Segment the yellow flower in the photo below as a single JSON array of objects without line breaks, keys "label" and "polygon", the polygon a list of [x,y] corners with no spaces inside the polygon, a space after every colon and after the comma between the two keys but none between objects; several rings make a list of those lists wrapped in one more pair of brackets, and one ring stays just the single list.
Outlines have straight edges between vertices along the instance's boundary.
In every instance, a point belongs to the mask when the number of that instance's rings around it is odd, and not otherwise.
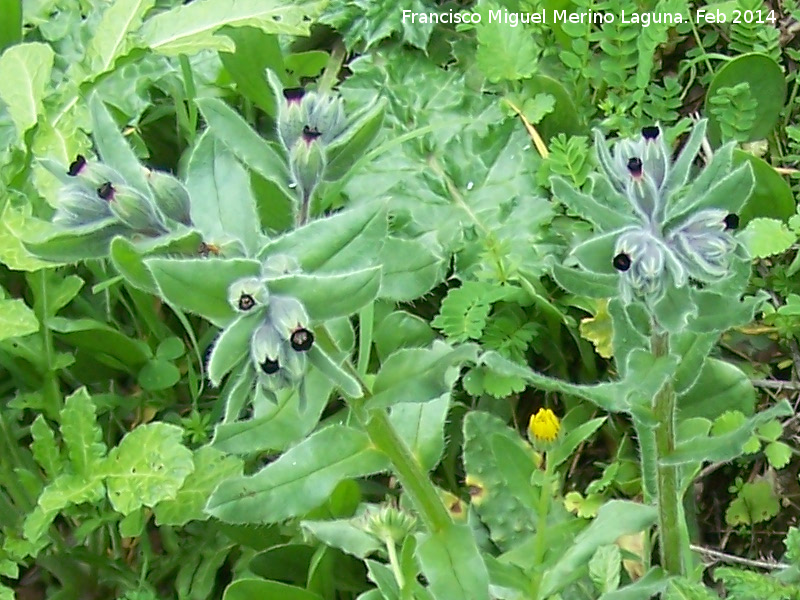
[{"label": "yellow flower", "polygon": [[542,442],[553,442],[558,436],[561,425],[559,420],[551,409],[540,408],[536,414],[531,416],[528,428],[529,436],[533,438],[533,441]]}]

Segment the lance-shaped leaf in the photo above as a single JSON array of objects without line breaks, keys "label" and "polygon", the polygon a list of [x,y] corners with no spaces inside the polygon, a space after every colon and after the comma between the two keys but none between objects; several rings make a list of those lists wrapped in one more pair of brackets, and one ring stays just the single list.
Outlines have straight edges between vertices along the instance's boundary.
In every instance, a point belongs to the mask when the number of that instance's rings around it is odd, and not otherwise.
[{"label": "lance-shaped leaf", "polygon": [[473,363],[477,360],[477,346],[473,344],[464,344],[453,347],[437,340],[430,348],[404,348],[393,353],[384,363],[375,380],[373,387],[373,395],[369,402],[370,407],[382,407],[405,402],[427,402],[450,391],[458,376],[461,365],[468,362]]},{"label": "lance-shaped leaf", "polygon": [[673,219],[677,214],[685,211],[686,207],[696,199],[703,195],[712,187],[730,173],[735,142],[731,142],[720,148],[715,152],[712,159],[698,175],[684,193],[676,194],[676,197],[667,208],[667,220]]},{"label": "lance-shaped leaf", "polygon": [[406,443],[424,470],[430,470],[434,468],[441,458],[444,447],[444,428],[450,404],[450,394],[444,394],[439,398],[426,403],[405,403],[392,406],[390,413],[390,419],[400,436]]},{"label": "lance-shaped leaf", "polygon": [[725,210],[731,213],[737,213],[747,200],[753,188],[754,182],[752,167],[748,162],[722,178],[698,197],[684,196],[683,202],[677,206],[673,213],[674,215],[665,227],[671,227],[676,225],[691,214],[701,210],[714,208]]},{"label": "lance-shaped leaf", "polygon": [[641,531],[654,523],[657,517],[656,508],[633,502],[613,500],[600,508],[597,516],[589,526],[576,537],[572,545],[545,574],[542,580],[541,593],[543,597],[547,597],[559,591],[586,572],[589,560],[596,550],[601,546],[614,543],[620,535],[631,534]]},{"label": "lance-shaped leaf", "polygon": [[229,149],[207,131],[201,136],[192,152],[187,168],[186,186],[191,197],[191,219],[207,242],[221,243],[233,239],[238,240],[248,256],[254,256],[261,243],[260,224],[250,184],[250,177]]},{"label": "lance-shaped leaf", "polygon": [[196,103],[214,136],[227,146],[242,163],[264,178],[275,183],[287,198],[293,198],[294,194],[287,187],[290,176],[285,158],[276,150],[272,144],[263,138],[237,113],[221,100],[214,98],[200,98]]},{"label": "lance-shaped leaf", "polygon": [[432,533],[418,534],[417,556],[422,571],[429,583],[429,590],[435,600],[489,600],[489,575],[471,530],[467,525],[453,524],[445,529]]},{"label": "lance-shaped leaf", "polygon": [[386,457],[373,447],[366,434],[355,429],[339,425],[332,425],[321,430],[288,451],[254,475],[231,478],[221,483],[211,496],[206,507],[207,512],[225,522],[238,523],[264,523],[277,522],[304,514],[324,502],[341,480],[369,475],[386,469],[389,465]]},{"label": "lance-shaped leaf", "polygon": [[[315,370],[311,370],[306,376],[304,382],[307,404],[301,412],[298,389],[286,390],[278,393],[277,404],[269,401],[259,403],[259,391],[253,392],[254,375],[246,369],[238,381],[233,382],[234,387],[227,395],[226,420],[216,426],[212,446],[226,453],[245,455],[270,451],[282,451],[307,436],[317,424],[320,416],[328,402],[333,386],[326,376]],[[251,419],[234,420],[244,403],[252,399],[254,405],[259,404],[260,408]],[[238,401],[242,401],[240,407],[232,406]],[[236,398],[239,391],[243,392]]]},{"label": "lance-shaped leaf", "polygon": [[219,327],[225,327],[236,318],[237,314],[231,306],[228,299],[228,288],[235,280],[259,276],[261,267],[259,262],[246,259],[223,259],[210,257],[206,259],[191,259],[179,260],[163,258],[151,258],[144,261],[153,276],[162,297],[169,303],[184,310],[201,315]]},{"label": "lance-shaped leaf", "polygon": [[97,423],[95,406],[84,387],[68,397],[63,408],[60,413],[62,437],[67,448],[72,470],[76,475],[83,477],[87,476],[96,469],[98,464],[106,454],[106,447],[102,440],[102,431]]},{"label": "lance-shaped leaf", "polygon": [[556,264],[552,264],[552,275],[557,284],[567,292],[583,297],[603,299],[615,296],[619,293],[619,280],[618,275],[589,272]]},{"label": "lance-shaped leaf", "polygon": [[348,270],[373,264],[387,234],[387,214],[386,205],[380,201],[346,210],[335,215],[314,221],[267,243],[258,255],[261,260],[277,254],[287,254],[294,257],[303,269],[308,272],[325,271]]},{"label": "lance-shaped leaf", "polygon": [[376,298],[381,284],[381,268],[376,266],[356,271],[327,275],[312,275],[300,273],[286,275],[269,279],[266,284],[271,294],[292,296],[302,302],[310,318],[315,321],[321,321],[337,317],[350,316]]},{"label": "lance-shaped leaf", "polygon": [[123,176],[127,184],[146,196],[151,197],[150,189],[147,183],[145,170],[127,141],[122,135],[116,123],[111,116],[99,96],[94,94],[89,102],[92,120],[93,136],[99,154],[105,164],[111,167]]},{"label": "lance-shaped leaf", "polygon": [[345,371],[316,343],[308,352],[309,362],[317,369],[345,394],[351,398],[360,398],[363,394],[359,382]]},{"label": "lance-shaped leaf", "polygon": [[612,262],[614,256],[615,248],[618,239],[624,231],[617,230],[595,236],[581,243],[571,251],[570,257],[575,259],[584,268],[595,273],[609,275],[618,274],[614,268]]},{"label": "lance-shaped leaf", "polygon": [[209,359],[207,371],[210,382],[215,386],[219,386],[224,376],[228,373],[242,360],[248,356],[250,349],[250,342],[253,334],[263,317],[263,311],[251,311],[251,313],[241,315],[236,320],[223,330],[214,343]]},{"label": "lance-shaped leaf", "polygon": [[558,201],[565,205],[568,209],[584,219],[594,224],[599,232],[619,229],[636,223],[637,219],[633,211],[622,212],[600,203],[590,196],[578,191],[575,187],[559,176],[553,176],[551,182],[553,193]]},{"label": "lance-shaped leaf", "polygon": [[332,181],[341,178],[366,151],[381,129],[384,118],[386,103],[385,98],[381,98],[373,106],[369,106],[362,114],[354,117],[346,132],[334,141],[327,149],[328,163],[325,172],[325,180]]},{"label": "lance-shaped leaf", "polygon": [[665,191],[674,192],[685,184],[689,177],[693,162],[699,151],[706,133],[707,123],[706,119],[697,123],[693,128],[689,137],[679,155],[677,159],[672,165],[667,179],[665,182]]},{"label": "lance-shaped leaf", "polygon": [[120,223],[114,218],[107,218],[84,226],[65,229],[37,219],[29,218],[17,224],[10,220],[5,223],[22,242],[24,246],[31,254],[46,260],[61,263],[75,262],[95,258],[103,258],[108,255],[110,243],[115,236],[130,233],[130,229]]},{"label": "lance-shaped leaf", "polygon": [[202,240],[200,233],[187,229],[181,229],[155,239],[135,243],[124,237],[116,237],[111,241],[109,253],[112,262],[121,275],[133,286],[147,293],[154,295],[158,295],[158,288],[144,261],[148,254],[158,254],[175,253],[191,255],[196,252]]}]

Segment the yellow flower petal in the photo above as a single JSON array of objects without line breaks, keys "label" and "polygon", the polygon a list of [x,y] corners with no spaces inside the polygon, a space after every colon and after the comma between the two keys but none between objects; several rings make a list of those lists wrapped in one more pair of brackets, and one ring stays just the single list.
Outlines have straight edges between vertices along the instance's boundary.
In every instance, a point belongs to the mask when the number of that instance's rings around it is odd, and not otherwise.
[{"label": "yellow flower petal", "polygon": [[536,414],[531,416],[528,428],[530,434],[536,441],[551,442],[557,438],[560,430],[560,422],[557,416],[550,409],[540,408]]}]

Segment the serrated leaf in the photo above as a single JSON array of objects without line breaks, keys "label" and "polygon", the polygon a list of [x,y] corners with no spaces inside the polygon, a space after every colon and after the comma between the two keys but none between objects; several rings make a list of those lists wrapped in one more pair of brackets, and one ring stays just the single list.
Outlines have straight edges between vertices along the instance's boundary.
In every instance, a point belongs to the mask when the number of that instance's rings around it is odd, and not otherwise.
[{"label": "serrated leaf", "polygon": [[86,59],[90,70],[93,76],[104,73],[110,69],[118,57],[126,53],[130,49],[129,34],[140,27],[143,17],[155,5],[155,0],[117,0],[113,3],[109,4],[95,30],[95,34],[88,46],[86,52]]},{"label": "serrated leaf", "polygon": [[182,526],[192,520],[206,521],[210,516],[202,510],[209,497],[220,482],[231,477],[241,476],[243,467],[243,461],[237,457],[227,455],[211,447],[202,447],[196,451],[193,457],[194,470],[187,476],[174,498],[163,500],[156,505],[154,512],[156,525],[165,525]]},{"label": "serrated leaf", "polygon": [[762,218],[756,218],[751,221],[741,235],[743,242],[753,257],[764,258],[784,252],[789,249],[797,239],[783,222],[774,219]]},{"label": "serrated leaf", "polygon": [[792,458],[793,452],[792,448],[783,442],[777,441],[766,445],[764,449],[765,456],[766,456],[771,467],[775,469],[780,469],[786,466]]},{"label": "serrated leaf", "polygon": [[592,342],[598,354],[604,358],[611,358],[613,355],[613,338],[614,332],[613,323],[608,311],[608,300],[601,300],[597,302],[597,310],[594,316],[582,319],[580,323],[579,331],[582,337]]},{"label": "serrated leaf", "polygon": [[20,137],[38,121],[38,115],[42,109],[42,103],[51,75],[55,55],[50,46],[43,43],[33,42],[12,46],[0,55],[0,73],[4,74],[0,80],[0,97],[8,107],[8,111]]},{"label": "serrated leaf", "polygon": [[780,505],[770,482],[764,479],[758,481],[745,483],[737,496],[726,510],[725,517],[727,524],[733,527],[740,525],[748,525],[766,521],[777,515],[780,509]]},{"label": "serrated leaf", "polygon": [[179,427],[165,423],[157,422],[139,426],[124,437],[118,446],[110,452],[106,462],[107,484],[109,498],[115,510],[126,515],[142,506],[152,507],[164,500],[175,498],[184,481],[194,468],[191,451],[181,444],[183,430]]},{"label": "serrated leaf", "polygon": [[512,27],[498,20],[491,19],[487,13],[492,9],[498,9],[498,5],[490,4],[482,5],[478,8],[483,8],[483,18],[478,26],[477,31],[478,50],[476,56],[476,61],[479,68],[489,81],[495,83],[502,81],[515,81],[529,77],[536,71],[538,62],[539,52],[533,37],[528,30],[523,27]]},{"label": "serrated leaf", "polygon": [[441,304],[439,313],[432,321],[432,326],[442,330],[451,341],[458,342],[480,338],[486,325],[492,302],[497,299],[497,289],[485,283],[475,282],[464,282],[461,287],[452,289],[448,293]]},{"label": "serrated leaf", "polygon": [[92,474],[106,452],[106,447],[102,440],[102,431],[97,423],[95,406],[84,387],[76,392],[66,399],[64,406],[60,413],[62,439],[65,443],[73,472],[80,476]]},{"label": "serrated leaf", "polygon": [[31,451],[35,460],[43,469],[49,478],[54,479],[61,470],[63,466],[63,460],[59,449],[56,443],[53,431],[47,423],[43,415],[39,414],[36,418],[31,426],[31,434],[33,439],[31,445]]},{"label": "serrated leaf", "polygon": [[613,544],[609,544],[598,548],[589,561],[589,575],[596,588],[599,593],[605,593],[613,591],[619,587],[620,579],[621,555],[619,547]]},{"label": "serrated leaf", "polygon": [[225,26],[237,27],[252,26],[272,34],[308,35],[310,24],[321,8],[321,3],[317,1],[303,1],[288,3],[278,0],[201,0],[187,5],[180,5],[148,20],[140,30],[140,45],[157,53],[175,56],[183,53],[192,54],[205,49],[223,50],[230,52],[234,50],[234,43],[223,35],[217,35],[218,30]]},{"label": "serrated leaf", "polygon": [[33,311],[20,299],[0,299],[0,341],[11,338],[25,336],[39,331],[39,323]]}]

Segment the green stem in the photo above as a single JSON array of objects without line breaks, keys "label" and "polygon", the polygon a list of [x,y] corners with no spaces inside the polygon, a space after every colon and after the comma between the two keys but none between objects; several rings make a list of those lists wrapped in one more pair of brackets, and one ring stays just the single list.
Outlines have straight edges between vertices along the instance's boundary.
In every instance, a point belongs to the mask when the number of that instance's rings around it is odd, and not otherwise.
[{"label": "green stem", "polygon": [[396,550],[396,545],[394,540],[391,536],[387,536],[384,540],[387,550],[390,566],[401,592],[405,587],[405,581],[400,564],[399,563]]},{"label": "green stem", "polygon": [[[364,395],[358,399],[348,398],[348,404],[363,426],[373,445],[388,457],[400,483],[414,505],[427,529],[432,533],[444,530],[452,524],[450,515],[436,489],[407,445],[390,421],[385,408],[366,409],[366,404],[372,396],[371,392],[356,369],[348,359],[343,366],[359,383]],[[333,350],[336,356],[340,353],[338,346],[326,327],[319,328],[319,341]]]},{"label": "green stem", "polygon": [[362,422],[373,444],[388,457],[401,485],[412,501],[427,529],[432,533],[444,530],[452,523],[449,513],[432,483],[390,421],[385,409],[374,409],[369,412],[368,418]]},{"label": "green stem", "polygon": [[366,375],[369,364],[373,335],[374,307],[374,303],[370,302],[359,312],[359,352],[358,356],[357,369],[360,376]]},{"label": "green stem", "polygon": [[546,551],[546,526],[549,512],[551,497],[551,483],[552,475],[551,462],[545,454],[545,469],[537,509],[537,516],[536,535],[534,540],[533,557],[532,563],[535,569],[537,569],[532,585],[532,590],[531,599],[538,600],[540,587],[543,574],[541,567]]},{"label": "green stem", "polygon": [[320,92],[326,92],[331,90],[337,81],[339,72],[346,56],[346,49],[342,43],[338,42],[334,46],[324,71],[320,78],[318,88]]},{"label": "green stem", "polygon": [[[685,575],[685,565],[688,558],[688,545],[684,546],[684,536],[685,524],[682,519],[678,466],[664,465],[658,460],[657,472],[657,502],[660,549],[662,567],[671,575]],[[675,426],[676,394],[671,382],[667,382],[653,398],[653,413],[658,424],[655,430],[655,446],[658,459],[664,458],[675,451]],[[651,350],[655,357],[665,356],[669,351],[669,339],[667,333],[654,333],[651,338]]]},{"label": "green stem", "polygon": [[55,353],[52,335],[49,325],[49,303],[46,274],[46,270],[43,269],[31,275],[35,278],[37,290],[34,303],[34,311],[39,322],[44,350],[45,366],[46,370],[42,387],[45,413],[52,419],[57,419],[62,403],[62,399],[57,374],[55,368]]}]

